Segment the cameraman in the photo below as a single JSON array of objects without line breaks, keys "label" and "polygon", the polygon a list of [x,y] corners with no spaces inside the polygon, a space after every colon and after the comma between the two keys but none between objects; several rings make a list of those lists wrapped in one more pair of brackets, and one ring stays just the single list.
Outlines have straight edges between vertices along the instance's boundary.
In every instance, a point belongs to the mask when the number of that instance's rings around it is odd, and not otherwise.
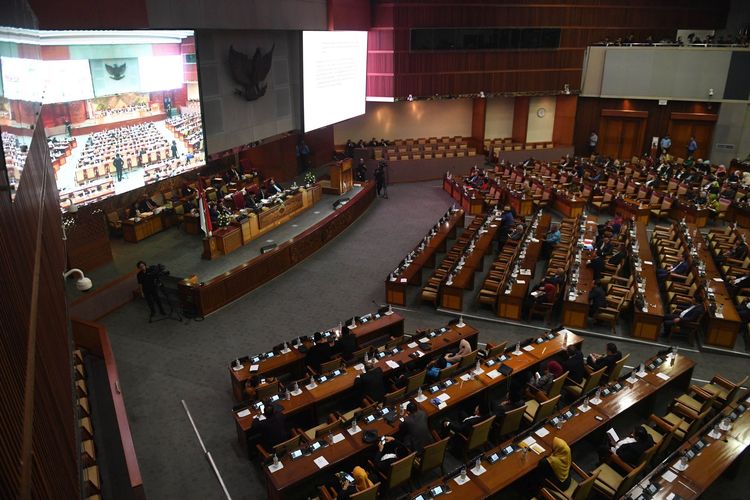
[{"label": "cameraman", "polygon": [[159,275],[157,271],[154,267],[148,268],[144,261],[138,261],[137,266],[139,270],[137,277],[140,293],[146,300],[150,310],[150,320],[155,314],[155,305],[157,306],[161,315],[165,315],[165,313],[158,294],[158,287],[160,283],[158,279]]}]

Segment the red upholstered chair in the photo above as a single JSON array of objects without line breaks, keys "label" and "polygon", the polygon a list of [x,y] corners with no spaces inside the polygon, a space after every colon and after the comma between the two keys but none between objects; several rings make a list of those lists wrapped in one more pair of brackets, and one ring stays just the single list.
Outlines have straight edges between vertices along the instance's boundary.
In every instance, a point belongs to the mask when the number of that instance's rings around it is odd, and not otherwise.
[{"label": "red upholstered chair", "polygon": [[237,191],[230,196],[232,196],[232,200],[234,204],[235,210],[239,210],[245,208],[245,201],[244,196],[243,196],[241,191]]}]

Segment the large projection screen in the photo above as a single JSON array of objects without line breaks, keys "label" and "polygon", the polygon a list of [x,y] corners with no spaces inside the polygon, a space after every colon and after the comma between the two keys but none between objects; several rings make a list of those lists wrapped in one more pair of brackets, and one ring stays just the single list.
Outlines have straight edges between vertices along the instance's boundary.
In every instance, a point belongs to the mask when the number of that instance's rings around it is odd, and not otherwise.
[{"label": "large projection screen", "polygon": [[[42,31],[0,27],[0,47],[4,96],[0,101],[0,128],[12,195],[20,184],[31,139],[31,126],[36,119],[34,103],[41,103],[41,117],[48,140],[48,146],[63,211],[93,203],[205,166],[205,146],[195,52],[194,32],[187,30],[90,31]],[[19,42],[27,46],[36,46],[37,50],[18,50]],[[42,50],[52,45],[55,50]]]},{"label": "large projection screen", "polygon": [[365,113],[367,46],[367,33],[352,31],[303,31],[303,94],[304,128],[305,132],[342,121]]}]

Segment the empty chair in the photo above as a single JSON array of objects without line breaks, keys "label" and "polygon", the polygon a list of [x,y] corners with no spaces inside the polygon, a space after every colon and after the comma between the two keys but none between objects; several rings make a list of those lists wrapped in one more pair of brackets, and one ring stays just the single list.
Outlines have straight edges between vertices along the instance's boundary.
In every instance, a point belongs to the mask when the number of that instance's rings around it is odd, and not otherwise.
[{"label": "empty chair", "polygon": [[[416,456],[416,452],[413,452],[405,457],[391,463],[387,474],[385,474],[379,470],[376,473],[384,480],[386,493],[405,484],[406,483],[410,482],[411,475]],[[375,468],[374,464],[370,462],[371,466]]]},{"label": "empty chair", "polygon": [[632,488],[641,472],[646,464],[642,463],[637,467],[631,470],[628,474],[624,476],[607,464],[603,464],[596,468],[592,473],[597,475],[594,481],[594,489],[606,498],[613,499],[621,498],[624,494]]},{"label": "empty chair", "polygon": [[271,457],[271,454],[275,454],[277,457],[281,457],[286,453],[294,450],[300,448],[305,441],[303,434],[299,433],[293,436],[289,439],[283,442],[274,445],[273,449],[269,451],[265,449],[262,445],[256,443],[256,448],[258,451],[262,460],[266,460]]},{"label": "empty chair", "polygon": [[489,438],[489,432],[496,417],[493,415],[486,419],[473,425],[468,436],[459,433],[455,434],[463,441],[463,452],[465,458],[468,454],[468,453],[479,448],[483,448],[487,443]]},{"label": "empty chair", "polygon": [[533,425],[549,417],[555,410],[557,404],[561,396],[559,394],[556,396],[540,403],[535,400],[527,401],[527,407],[523,416],[524,420]]},{"label": "empty chair", "polygon": [[576,480],[571,473],[570,486],[564,491],[560,489],[548,482],[541,490],[542,497],[547,500],[585,500],[589,498],[594,482],[598,476],[598,472],[589,475],[577,465],[571,462],[571,472],[574,472],[581,480]]},{"label": "empty chair", "polygon": [[499,440],[507,436],[516,433],[520,427],[521,421],[522,421],[526,411],[526,405],[506,412],[505,413],[500,423],[495,425],[496,430],[495,435]]},{"label": "empty chair", "polygon": [[719,375],[715,375],[710,382],[702,386],[701,389],[707,393],[713,395],[715,399],[715,403],[719,403],[723,405],[733,403],[739,395],[739,389],[749,380],[747,375],[743,379],[736,383],[730,381]]},{"label": "empty chair", "polygon": [[433,432],[436,442],[425,446],[421,456],[416,458],[415,463],[415,469],[418,475],[422,475],[427,472],[439,467],[442,474],[446,474],[443,465],[447,447],[450,437],[440,439],[438,435]]},{"label": "empty chair", "polygon": [[597,386],[598,386],[603,375],[606,370],[606,366],[598,370],[590,373],[584,382],[580,384],[572,380],[570,385],[565,386],[565,390],[576,398],[591,391]]}]

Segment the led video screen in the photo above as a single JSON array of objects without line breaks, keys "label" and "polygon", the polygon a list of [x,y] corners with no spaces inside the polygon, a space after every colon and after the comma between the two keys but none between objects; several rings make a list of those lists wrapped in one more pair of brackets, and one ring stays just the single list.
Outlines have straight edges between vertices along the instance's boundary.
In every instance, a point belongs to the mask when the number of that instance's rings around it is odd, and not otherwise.
[{"label": "led video screen", "polygon": [[200,167],[205,164],[205,146],[193,32],[184,30],[94,31],[47,31],[0,28],[0,79],[2,83],[0,99],[0,126],[6,158],[12,191],[20,181],[36,112],[41,102],[41,114],[63,210],[96,202]]},{"label": "led video screen", "polygon": [[367,48],[367,32],[329,31],[303,31],[303,66],[304,126],[305,132],[361,115],[365,113]]}]

